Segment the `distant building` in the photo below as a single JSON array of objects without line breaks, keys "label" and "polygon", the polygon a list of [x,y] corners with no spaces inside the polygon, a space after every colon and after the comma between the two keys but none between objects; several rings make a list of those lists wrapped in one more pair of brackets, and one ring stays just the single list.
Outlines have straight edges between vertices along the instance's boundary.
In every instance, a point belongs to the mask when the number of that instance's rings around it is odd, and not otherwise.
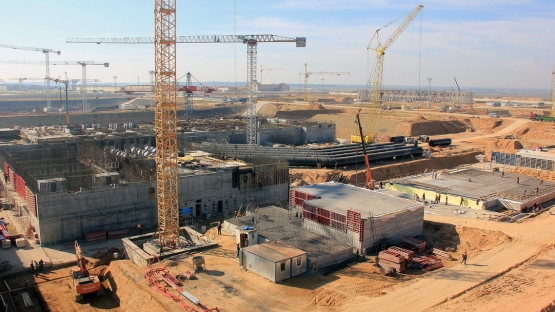
[{"label": "distant building", "polygon": [[257,86],[258,91],[288,91],[290,90],[290,86],[284,83],[258,83]]}]

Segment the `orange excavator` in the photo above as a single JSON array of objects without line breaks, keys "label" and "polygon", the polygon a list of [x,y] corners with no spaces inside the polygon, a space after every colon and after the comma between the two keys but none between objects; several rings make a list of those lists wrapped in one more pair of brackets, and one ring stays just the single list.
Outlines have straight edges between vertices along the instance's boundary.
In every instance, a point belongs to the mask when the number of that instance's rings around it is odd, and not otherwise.
[{"label": "orange excavator", "polygon": [[[366,149],[366,144],[364,139],[362,139],[361,142],[363,150],[364,159],[366,167],[366,185],[365,183],[366,188],[373,189],[375,188],[375,180],[372,179],[370,166]],[[362,127],[360,119],[360,113],[362,109],[359,109],[359,110],[356,116],[358,126],[361,138],[364,138]]]},{"label": "orange excavator", "polygon": [[77,241],[75,241],[74,246],[77,260],[79,267],[74,269],[70,270],[70,274],[73,279],[73,284],[75,293],[75,297],[76,301],[80,301],[83,299],[83,295],[92,293],[96,292],[97,296],[103,295],[104,293],[103,289],[100,282],[98,275],[90,274],[86,266],[87,261],[83,255],[80,247]]}]

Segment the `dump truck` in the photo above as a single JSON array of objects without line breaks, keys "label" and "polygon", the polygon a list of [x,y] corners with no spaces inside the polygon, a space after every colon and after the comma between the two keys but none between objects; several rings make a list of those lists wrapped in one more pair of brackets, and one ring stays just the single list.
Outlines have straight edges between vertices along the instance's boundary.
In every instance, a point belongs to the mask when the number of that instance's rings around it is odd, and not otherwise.
[{"label": "dump truck", "polygon": [[551,122],[555,121],[555,117],[546,116],[544,115],[536,114],[533,112],[532,111],[529,117],[530,120],[538,121],[542,121]]}]

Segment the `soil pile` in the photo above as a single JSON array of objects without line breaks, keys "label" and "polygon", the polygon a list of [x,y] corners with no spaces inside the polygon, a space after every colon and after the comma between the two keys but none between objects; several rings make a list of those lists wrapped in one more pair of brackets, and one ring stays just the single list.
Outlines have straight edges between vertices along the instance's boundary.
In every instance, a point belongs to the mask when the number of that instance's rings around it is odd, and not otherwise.
[{"label": "soil pile", "polygon": [[311,103],[305,108],[308,110],[323,110],[325,109],[323,105],[316,103]]},{"label": "soil pile", "polygon": [[491,156],[491,152],[494,151],[509,153],[514,153],[518,150],[522,149],[523,145],[517,140],[503,139],[497,139],[490,142],[486,147],[484,153],[486,161],[489,161]]},{"label": "soil pile", "polygon": [[520,128],[515,131],[518,138],[533,139],[552,139],[555,135],[555,123],[547,122],[533,122],[526,125]]},{"label": "soil pile", "polygon": [[492,118],[493,119],[475,118],[470,118],[463,120],[469,127],[475,131],[480,131],[486,133],[492,133],[498,130],[504,126],[506,126],[511,123],[509,120],[498,119]]},{"label": "soil pile", "polygon": [[426,120],[421,117],[424,120],[418,121],[414,121],[404,122],[399,125],[396,132],[400,135],[410,136],[427,135],[434,135],[451,134],[465,132],[468,127],[465,123],[459,120],[440,121],[436,120]]},{"label": "soil pile", "polygon": [[439,223],[430,221],[425,221],[424,230],[427,239],[427,243],[431,244],[438,242],[447,247],[456,247],[457,252],[453,255],[457,258],[457,255],[465,251],[471,256],[490,249],[497,245],[510,242],[512,238],[505,234],[499,231],[486,230],[473,227],[455,225],[443,223]]},{"label": "soil pile", "polygon": [[107,290],[106,295],[118,300],[122,311],[142,311],[146,312],[165,311],[183,311],[183,309],[169,298],[149,287],[147,282],[144,277],[146,269],[137,267],[128,260],[112,261],[104,272],[103,284]]}]

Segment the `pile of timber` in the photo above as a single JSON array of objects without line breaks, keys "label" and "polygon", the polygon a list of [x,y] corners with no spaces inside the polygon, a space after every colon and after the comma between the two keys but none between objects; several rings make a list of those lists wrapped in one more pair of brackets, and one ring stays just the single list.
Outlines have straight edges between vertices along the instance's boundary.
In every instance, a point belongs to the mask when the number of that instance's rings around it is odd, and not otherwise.
[{"label": "pile of timber", "polygon": [[421,269],[425,271],[429,271],[437,269],[443,267],[443,264],[441,259],[437,257],[432,255],[430,256],[425,256],[421,255],[414,258],[413,257],[413,262]]},{"label": "pile of timber", "polygon": [[389,270],[390,269],[395,269],[397,273],[398,272],[401,272],[405,270],[406,262],[404,258],[400,255],[395,252],[393,252],[388,250],[384,250],[380,252],[378,256],[379,260],[379,265],[384,268]]},{"label": "pile of timber", "polygon": [[452,260],[452,258],[450,254],[443,250],[438,248],[433,248],[433,254],[438,257],[447,260]]},{"label": "pile of timber", "polygon": [[94,231],[86,233],[84,235],[86,242],[90,242],[94,241],[105,240],[107,236],[107,231],[103,230],[97,230],[99,231]]},{"label": "pile of timber", "polygon": [[393,252],[400,256],[404,258],[405,262],[405,268],[407,269],[411,268],[413,263],[414,251],[407,249],[395,246],[391,246],[393,247],[388,248],[388,251]]},{"label": "pile of timber", "polygon": [[426,242],[422,240],[418,239],[414,237],[408,236],[404,236],[402,241],[406,244],[413,247],[416,251],[420,252],[424,251],[426,246]]}]

